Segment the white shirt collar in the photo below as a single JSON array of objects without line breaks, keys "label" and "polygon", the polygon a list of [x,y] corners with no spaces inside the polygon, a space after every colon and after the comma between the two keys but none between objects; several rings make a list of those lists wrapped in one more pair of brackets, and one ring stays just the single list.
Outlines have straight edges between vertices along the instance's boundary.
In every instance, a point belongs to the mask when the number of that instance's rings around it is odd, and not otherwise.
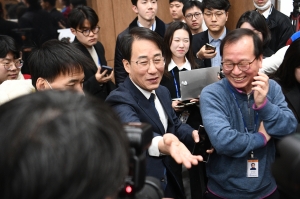
[{"label": "white shirt collar", "polygon": [[179,68],[175,63],[172,58],[171,61],[168,66],[168,71],[170,71],[174,69],[176,67],[179,69],[177,70],[181,70],[185,68],[187,70],[191,70],[191,66],[190,63],[186,58],[185,56],[185,58],[186,62],[183,64],[185,65],[183,65]]},{"label": "white shirt collar", "polygon": [[[155,31],[156,27],[156,20],[154,20],[154,22],[149,29],[153,31]],[[145,27],[138,21],[137,20],[137,25],[140,27]]]},{"label": "white shirt collar", "polygon": [[270,14],[271,14],[270,11],[272,7],[272,4],[268,9],[263,12],[262,15],[267,19]]},{"label": "white shirt collar", "polygon": [[155,92],[155,90],[154,90],[150,92],[143,89],[139,86],[133,81],[131,79],[130,77],[130,79],[134,85],[139,89],[137,90],[141,90],[139,91],[147,98],[145,99],[149,99],[151,95],[151,93],[157,94]]}]

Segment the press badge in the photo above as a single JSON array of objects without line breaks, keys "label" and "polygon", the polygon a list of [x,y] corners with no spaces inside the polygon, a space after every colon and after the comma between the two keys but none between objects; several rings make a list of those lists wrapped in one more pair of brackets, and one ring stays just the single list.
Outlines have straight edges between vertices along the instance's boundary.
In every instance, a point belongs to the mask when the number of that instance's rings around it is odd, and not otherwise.
[{"label": "press badge", "polygon": [[254,155],[252,150],[250,159],[247,160],[247,177],[258,177],[259,163],[258,159],[256,159],[255,160]]},{"label": "press badge", "polygon": [[182,123],[186,123],[190,114],[188,111],[183,111],[181,115],[180,114],[180,119]]}]

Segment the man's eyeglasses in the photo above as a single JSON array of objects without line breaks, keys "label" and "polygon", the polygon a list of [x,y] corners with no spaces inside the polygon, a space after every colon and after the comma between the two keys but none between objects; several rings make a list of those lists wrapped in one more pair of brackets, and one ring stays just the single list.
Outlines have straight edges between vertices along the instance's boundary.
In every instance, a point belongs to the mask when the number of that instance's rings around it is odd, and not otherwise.
[{"label": "man's eyeglasses", "polygon": [[81,33],[85,36],[87,36],[85,37],[89,36],[90,32],[94,32],[92,33],[96,34],[100,31],[100,27],[98,26],[97,25],[94,29],[80,30],[75,30]]},{"label": "man's eyeglasses", "polygon": [[198,17],[201,16],[202,13],[198,12],[197,12],[193,14],[188,14],[184,17],[187,18],[185,19],[192,20],[193,17],[196,19],[200,18]]},{"label": "man's eyeglasses", "polygon": [[142,69],[144,69],[149,68],[150,64],[150,61],[152,61],[154,65],[158,67],[163,65],[165,62],[165,61],[164,57],[160,56],[157,56],[152,59],[145,58],[141,58],[136,61],[132,61],[130,62],[134,62]]},{"label": "man's eyeglasses", "polygon": [[21,59],[16,60],[12,60],[4,59],[5,60],[0,63],[4,66],[5,69],[9,71],[9,70],[13,70],[15,66],[18,69],[22,68],[24,61]]},{"label": "man's eyeglasses", "polygon": [[220,18],[224,13],[224,12],[219,11],[214,13],[210,12],[204,12],[204,15],[209,18],[210,18],[214,15],[216,18]]},{"label": "man's eyeglasses", "polygon": [[250,61],[242,61],[238,63],[228,62],[224,62],[220,63],[222,64],[222,69],[227,71],[231,71],[233,70],[235,65],[237,65],[238,68],[242,71],[247,71],[250,67],[250,65],[257,59],[255,58],[254,57],[253,61],[249,62]]}]

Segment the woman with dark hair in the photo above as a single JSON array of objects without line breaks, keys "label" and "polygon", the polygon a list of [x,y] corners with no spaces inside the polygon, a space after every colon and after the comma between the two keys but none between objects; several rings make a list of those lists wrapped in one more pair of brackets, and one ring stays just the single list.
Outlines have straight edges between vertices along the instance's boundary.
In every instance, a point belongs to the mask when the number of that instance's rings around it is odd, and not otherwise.
[{"label": "woman with dark hair", "polygon": [[[165,68],[164,75],[162,79],[161,84],[169,89],[172,99],[180,98],[181,96],[180,90],[179,73],[180,71],[197,69],[199,67],[196,63],[194,58],[191,44],[192,42],[192,34],[189,28],[185,23],[181,22],[172,22],[168,27],[165,34],[164,41],[166,53],[165,54]],[[195,129],[198,129],[201,119],[198,106],[197,105],[198,99],[194,99],[190,101],[195,103],[193,105],[184,107],[180,107],[178,104],[182,102],[178,100],[173,100],[172,106],[176,113],[182,121],[187,123]]]},{"label": "woman with dark hair", "polygon": [[300,132],[300,77],[300,60],[299,56],[300,52],[300,39],[298,39],[292,43],[287,50],[282,63],[278,69],[271,77],[275,80],[281,85],[283,93],[284,93],[286,102],[288,103],[288,106],[293,112],[298,121],[297,133],[298,132]]},{"label": "woman with dark hair", "polygon": [[246,11],[239,19],[237,23],[236,28],[245,28],[253,30],[261,39],[263,42],[263,57],[269,57],[275,53],[268,47],[268,46],[271,39],[271,35],[268,27],[267,26],[265,18],[260,14],[256,11]]}]

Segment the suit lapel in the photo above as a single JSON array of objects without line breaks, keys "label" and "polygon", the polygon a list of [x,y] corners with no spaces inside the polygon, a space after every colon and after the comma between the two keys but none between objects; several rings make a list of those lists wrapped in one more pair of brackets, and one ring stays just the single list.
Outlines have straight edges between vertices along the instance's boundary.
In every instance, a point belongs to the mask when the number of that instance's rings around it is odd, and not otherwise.
[{"label": "suit lapel", "polygon": [[155,109],[146,98],[131,81],[129,77],[128,76],[124,82],[124,86],[127,87],[133,96],[137,103],[140,108],[149,119],[149,121],[152,121],[152,125],[156,125],[152,127],[155,132],[154,128],[155,129],[159,129],[160,132],[156,132],[163,135],[165,132],[163,125],[156,110]]}]

